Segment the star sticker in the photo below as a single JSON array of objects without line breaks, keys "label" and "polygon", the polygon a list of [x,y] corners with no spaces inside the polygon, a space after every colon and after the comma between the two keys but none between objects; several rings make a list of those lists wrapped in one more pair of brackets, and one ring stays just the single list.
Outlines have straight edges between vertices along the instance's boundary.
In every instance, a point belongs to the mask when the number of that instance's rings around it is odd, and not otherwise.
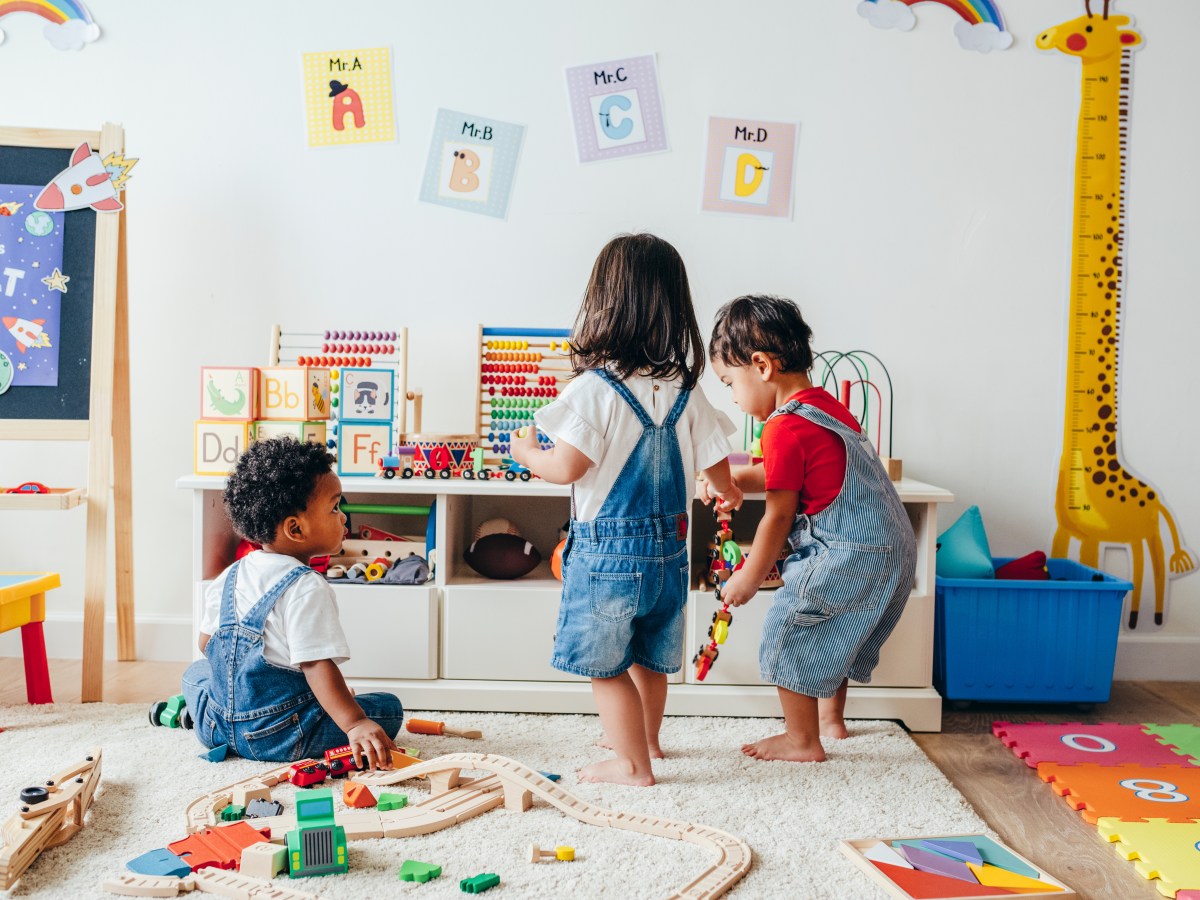
[{"label": "star sticker", "polygon": [[68,291],[67,284],[70,280],[70,276],[65,276],[56,266],[51,275],[40,280],[50,289],[59,291],[65,294]]},{"label": "star sticker", "polygon": [[23,371],[27,369],[26,363],[23,362],[19,362],[17,366],[17,370]]}]

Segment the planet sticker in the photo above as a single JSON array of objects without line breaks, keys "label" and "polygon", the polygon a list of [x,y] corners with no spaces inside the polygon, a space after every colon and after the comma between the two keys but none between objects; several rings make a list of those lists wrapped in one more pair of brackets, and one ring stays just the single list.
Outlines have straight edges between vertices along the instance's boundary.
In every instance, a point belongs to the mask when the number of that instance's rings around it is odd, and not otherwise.
[{"label": "planet sticker", "polygon": [[45,236],[51,233],[54,227],[54,222],[50,215],[45,212],[39,211],[35,211],[27,216],[24,224],[26,229],[31,235],[38,236]]},{"label": "planet sticker", "polygon": [[15,373],[10,359],[4,351],[0,351],[0,394],[5,393],[11,385]]}]

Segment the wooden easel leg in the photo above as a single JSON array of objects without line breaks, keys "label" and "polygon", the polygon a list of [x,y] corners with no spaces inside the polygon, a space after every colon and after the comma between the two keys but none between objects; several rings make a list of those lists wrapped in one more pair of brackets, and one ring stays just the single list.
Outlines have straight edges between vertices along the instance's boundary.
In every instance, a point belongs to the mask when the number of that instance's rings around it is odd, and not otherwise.
[{"label": "wooden easel leg", "polygon": [[116,602],[118,659],[124,661],[136,659],[136,640],[134,610],[132,498],[128,312],[126,254],[127,208],[128,198],[126,194],[126,209],[119,213],[121,219],[118,245],[112,435],[113,443]]}]

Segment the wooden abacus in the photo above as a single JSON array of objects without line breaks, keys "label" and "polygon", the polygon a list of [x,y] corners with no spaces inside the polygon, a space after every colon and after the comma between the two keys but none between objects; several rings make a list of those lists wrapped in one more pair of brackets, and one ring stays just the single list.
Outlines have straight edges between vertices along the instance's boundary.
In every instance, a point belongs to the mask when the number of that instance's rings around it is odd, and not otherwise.
[{"label": "wooden abacus", "polygon": [[[477,394],[477,421],[480,446],[483,450],[482,462],[484,466],[505,466],[510,450],[512,432],[532,424],[535,411],[553,400],[572,375],[567,339],[570,333],[567,329],[500,327],[481,327],[478,334]],[[539,440],[545,445],[546,439],[539,434]]]}]

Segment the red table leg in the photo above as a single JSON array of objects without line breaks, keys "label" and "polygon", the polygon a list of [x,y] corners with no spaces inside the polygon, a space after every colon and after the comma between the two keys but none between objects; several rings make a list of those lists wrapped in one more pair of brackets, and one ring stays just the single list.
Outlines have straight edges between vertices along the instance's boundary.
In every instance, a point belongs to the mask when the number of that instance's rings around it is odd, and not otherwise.
[{"label": "red table leg", "polygon": [[32,704],[53,703],[44,638],[42,622],[36,621],[21,626],[26,685],[28,702]]}]

